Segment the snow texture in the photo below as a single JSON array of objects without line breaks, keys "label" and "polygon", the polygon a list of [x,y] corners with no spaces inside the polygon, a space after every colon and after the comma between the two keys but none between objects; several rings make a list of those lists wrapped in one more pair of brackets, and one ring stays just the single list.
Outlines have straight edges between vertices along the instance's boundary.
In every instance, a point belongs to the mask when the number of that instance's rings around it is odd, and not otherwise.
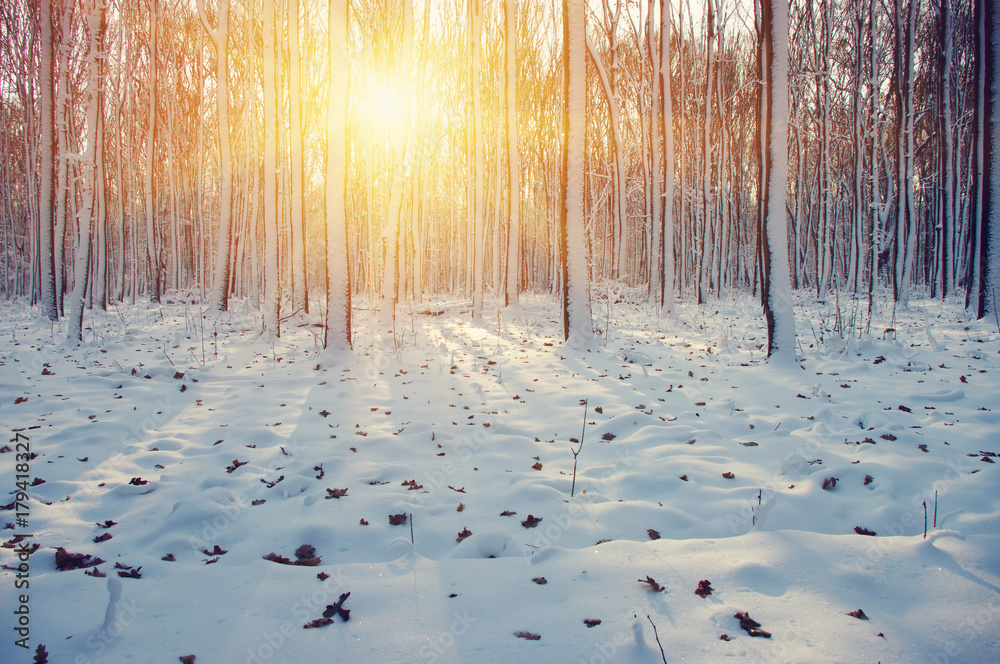
[{"label": "snow texture", "polygon": [[[1000,339],[991,321],[967,321],[960,303],[913,300],[907,312],[876,307],[872,337],[843,338],[817,321],[815,341],[803,341],[802,368],[763,363],[766,338],[756,301],[749,298],[704,309],[680,300],[669,325],[648,305],[643,287],[608,302],[607,344],[577,355],[560,343],[559,303],[523,295],[521,318],[469,320],[467,303],[435,302],[435,315],[418,315],[398,351],[373,346],[369,321],[357,321],[355,352],[339,365],[328,364],[313,333],[292,326],[272,345],[256,335],[260,318],[200,319],[190,304],[167,297],[161,310],[124,306],[121,317],[86,313],[84,346],[60,348],[66,320],[53,329],[34,309],[0,302],[0,422],[29,439],[32,453],[28,527],[40,549],[30,557],[30,589],[15,590],[16,572],[0,570],[1,662],[29,662],[10,631],[17,593],[30,594],[31,650],[44,643],[52,664],[171,661],[193,652],[199,662],[513,662],[660,662],[653,624],[669,662],[933,662],[994,663],[1000,648],[1000,494],[995,433],[1000,423]],[[55,568],[54,548],[102,557],[101,578]],[[346,592],[350,620],[303,630]],[[833,321],[831,305],[796,299],[799,320]],[[319,566],[286,565],[263,559],[270,552],[293,560],[300,545],[314,546]],[[15,451],[0,453],[4,493],[14,489]],[[773,637],[752,639],[734,616],[745,611]],[[118,578],[114,563],[140,568],[141,578]],[[583,435],[573,499],[573,441]],[[16,550],[0,547],[0,564],[18,566]],[[714,590],[705,599],[693,593],[704,579]],[[392,514],[408,515],[405,526],[389,525]],[[13,510],[2,510],[0,527],[15,520]],[[3,529],[5,543],[25,529]],[[664,591],[638,581],[650,576]]]}]

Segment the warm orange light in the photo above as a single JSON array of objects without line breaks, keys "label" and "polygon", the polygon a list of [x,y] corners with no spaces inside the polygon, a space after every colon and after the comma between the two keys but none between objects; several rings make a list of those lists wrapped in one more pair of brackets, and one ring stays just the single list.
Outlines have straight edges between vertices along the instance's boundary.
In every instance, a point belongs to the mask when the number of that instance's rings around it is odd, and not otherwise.
[{"label": "warm orange light", "polygon": [[405,120],[405,106],[402,96],[394,87],[383,82],[375,81],[368,88],[367,93],[361,102],[361,111],[364,117],[377,127],[398,128]]}]

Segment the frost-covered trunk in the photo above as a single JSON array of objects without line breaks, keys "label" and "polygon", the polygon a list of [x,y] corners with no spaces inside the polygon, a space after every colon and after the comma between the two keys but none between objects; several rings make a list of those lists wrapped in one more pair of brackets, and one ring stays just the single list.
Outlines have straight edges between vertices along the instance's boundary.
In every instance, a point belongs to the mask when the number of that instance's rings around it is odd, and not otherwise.
[{"label": "frost-covered trunk", "polygon": [[40,278],[40,299],[42,315],[52,320],[57,320],[59,315],[57,304],[55,272],[62,267],[55,265],[53,255],[53,238],[55,159],[54,129],[55,125],[54,100],[54,70],[56,62],[55,53],[56,46],[53,37],[51,0],[41,0],[39,12],[40,30],[40,65],[39,74],[41,123],[40,138],[40,163],[38,217],[38,243]]},{"label": "frost-covered trunk", "polygon": [[421,41],[420,76],[416,91],[415,110],[417,118],[415,131],[416,137],[411,192],[411,206],[410,223],[412,242],[411,262],[413,279],[412,286],[414,297],[418,302],[423,300],[426,277],[425,253],[427,228],[430,221],[425,212],[424,200],[426,174],[425,163],[427,156],[426,146],[428,138],[427,126],[426,89],[428,81],[427,73],[431,42],[430,31],[432,20],[430,0],[424,0],[423,11],[423,32]]},{"label": "frost-covered trunk", "polygon": [[612,76],[615,69],[616,50],[615,41],[611,41],[612,55],[611,75],[606,70],[594,45],[588,34],[586,38],[586,45],[604,92],[609,108],[609,121],[614,159],[612,178],[612,215],[608,237],[612,245],[610,250],[611,264],[610,269],[605,268],[605,273],[616,279],[618,275],[618,268],[620,264],[620,245],[624,242],[626,179],[626,172],[621,133],[621,116],[617,91]]},{"label": "frost-covered trunk", "polygon": [[264,293],[261,305],[263,317],[263,332],[266,337],[280,336],[279,321],[279,268],[277,186],[277,142],[276,59],[274,0],[263,0],[262,40],[263,52],[262,73],[263,99],[263,215],[264,249],[263,259],[264,275]]},{"label": "frost-covered trunk", "polygon": [[220,179],[219,188],[219,217],[211,306],[218,311],[226,311],[232,278],[231,255],[231,245],[233,220],[232,205],[234,176],[229,123],[229,103],[228,99],[229,75],[228,53],[229,27],[229,1],[220,0],[216,14],[217,27],[213,29],[208,23],[203,0],[197,0],[197,7],[203,27],[213,42],[216,58],[217,129],[218,134]]},{"label": "frost-covered trunk", "polygon": [[685,155],[685,141],[687,136],[686,121],[687,114],[684,107],[686,96],[686,70],[684,64],[684,9],[681,5],[678,10],[678,35],[677,44],[679,68],[679,115],[678,124],[680,143],[680,148],[678,152],[678,169],[679,179],[678,214],[677,218],[681,228],[679,248],[676,254],[680,261],[680,268],[677,272],[680,278],[677,288],[677,296],[682,295],[684,287],[688,279],[688,256],[692,249],[686,230],[690,225],[685,223],[685,210],[687,209],[685,197],[685,173],[687,161]]},{"label": "frost-covered trunk", "polygon": [[327,143],[325,184],[326,228],[326,312],[325,347],[345,351],[351,348],[351,296],[347,238],[347,224],[345,194],[346,162],[346,124],[348,108],[349,70],[347,47],[348,0],[330,0],[328,33],[329,37],[327,127]]},{"label": "frost-covered trunk", "polygon": [[299,0],[288,0],[287,15],[289,59],[288,66],[288,77],[290,182],[290,218],[292,289],[292,310],[308,312],[309,304],[306,275],[306,254],[304,204],[304,142],[301,104],[302,100],[300,79],[301,65],[298,24],[299,20]]},{"label": "frost-covered trunk", "polygon": [[508,185],[509,191],[507,203],[508,226],[507,263],[505,294],[505,305],[516,308],[519,302],[520,246],[520,159],[519,161],[516,76],[516,0],[505,0],[504,8],[505,24],[505,78]]},{"label": "frost-covered trunk", "polygon": [[103,57],[103,40],[105,7],[104,0],[90,0],[87,4],[86,21],[88,44],[87,67],[87,79],[86,148],[81,158],[82,192],[82,208],[76,222],[76,253],[73,288],[70,300],[70,311],[67,335],[67,343],[82,344],[82,324],[91,258],[91,229],[95,221],[95,211],[99,186],[104,186],[97,181],[97,148],[100,105],[101,61]]},{"label": "frost-covered trunk", "polygon": [[973,133],[973,212],[970,227],[970,257],[968,269],[969,281],[966,305],[978,319],[997,311],[996,295],[1000,288],[1000,176],[996,171],[996,157],[1000,135],[997,129],[1000,111],[997,87],[996,50],[998,42],[997,14],[992,2],[975,2],[975,33],[976,67],[975,76],[976,100],[975,126]]},{"label": "frost-covered trunk", "polygon": [[944,142],[942,158],[942,178],[943,182],[940,245],[941,258],[940,269],[941,298],[945,299],[954,292],[954,244],[953,237],[955,225],[955,149],[951,86],[954,45],[954,33],[953,16],[950,5],[951,0],[941,0],[941,29],[940,34],[943,39],[943,45],[941,51],[941,74],[940,87],[941,109],[940,131]]},{"label": "frost-covered trunk", "polygon": [[1000,174],[997,167],[997,161],[1000,156],[1000,99],[1000,85],[996,63],[996,51],[1000,44],[1000,16],[994,3],[983,3],[988,5],[986,26],[989,31],[988,50],[987,56],[988,68],[992,73],[989,91],[989,108],[988,121],[990,125],[989,140],[990,161],[987,170],[990,195],[989,219],[986,227],[985,238],[986,253],[984,257],[985,286],[983,293],[985,300],[983,311],[984,315],[988,313],[997,314],[1000,310],[997,299],[1000,288]]},{"label": "frost-covered trunk", "polygon": [[786,191],[788,172],[787,137],[789,118],[788,85],[789,56],[788,51],[788,0],[762,0],[761,17],[763,31],[762,54],[763,91],[761,107],[762,115],[760,129],[766,136],[766,151],[763,156],[764,180],[762,187],[767,210],[763,220],[762,264],[763,288],[765,296],[764,307],[768,333],[768,357],[779,355],[794,358],[795,342],[795,327],[787,247]]},{"label": "frost-covered trunk", "polygon": [[650,209],[651,241],[649,251],[649,276],[647,286],[647,301],[656,307],[660,296],[662,268],[663,227],[662,208],[660,154],[662,147],[660,139],[661,121],[661,109],[659,105],[660,83],[659,65],[656,40],[657,23],[656,18],[656,8],[658,3],[650,2],[648,9],[646,27],[646,54],[650,64],[650,92],[649,115],[650,142],[649,159],[651,179],[650,195],[651,203]]},{"label": "frost-covered trunk", "polygon": [[391,149],[392,169],[387,223],[383,237],[384,247],[384,265],[380,312],[380,322],[385,333],[394,330],[395,310],[399,298],[400,246],[400,230],[402,222],[404,175],[409,127],[409,102],[412,31],[412,0],[403,0],[403,19],[401,53],[395,83],[398,90],[402,91],[403,104],[406,116],[401,123],[389,128]]},{"label": "frost-covered trunk", "polygon": [[820,133],[822,174],[820,178],[820,218],[818,236],[818,256],[820,263],[817,291],[820,297],[824,297],[830,289],[833,276],[834,258],[834,222],[832,208],[832,191],[836,186],[831,167],[831,125],[830,70],[831,24],[832,10],[828,1],[822,3],[821,12],[822,29],[821,33],[822,55],[822,70],[818,81],[819,89],[816,100],[821,104],[816,113],[821,120],[819,129]]},{"label": "frost-covered trunk", "polygon": [[484,231],[485,219],[484,189],[485,185],[481,90],[482,18],[480,0],[471,0],[470,5],[472,31],[470,45],[472,50],[471,57],[472,144],[474,177],[470,179],[474,182],[472,196],[473,215],[472,241],[471,252],[473,256],[472,291],[472,317],[476,319],[482,316],[483,296],[485,235]]},{"label": "frost-covered trunk", "polygon": [[564,78],[565,104],[563,122],[563,165],[562,169],[563,203],[561,211],[562,277],[563,322],[564,338],[573,346],[585,345],[592,338],[592,324],[589,294],[584,197],[586,111],[586,25],[584,0],[563,0]]},{"label": "frost-covered trunk", "polygon": [[909,0],[906,23],[904,28],[898,4],[901,0],[896,0],[897,4],[894,8],[894,18],[896,22],[897,54],[896,58],[897,98],[896,110],[897,148],[896,196],[897,200],[895,232],[895,266],[893,284],[894,300],[905,305],[908,299],[916,244],[916,228],[914,180],[914,67],[916,20],[918,0]]},{"label": "frost-covered trunk", "polygon": [[59,2],[58,20],[54,25],[59,25],[59,36],[55,39],[58,55],[55,66],[57,92],[55,98],[55,125],[53,130],[57,146],[55,151],[56,169],[52,251],[55,275],[56,306],[60,316],[65,313],[64,298],[67,287],[63,280],[69,271],[65,256],[66,224],[73,221],[77,212],[77,200],[75,182],[78,172],[74,151],[78,141],[73,104],[74,100],[70,90],[72,69],[71,60],[74,49],[68,45],[72,38],[74,6]]},{"label": "frost-covered trunk", "polygon": [[157,98],[159,17],[158,10],[158,0],[149,0],[149,21],[150,25],[147,120],[146,143],[146,159],[144,177],[147,265],[148,282],[147,289],[151,301],[157,304],[160,300],[161,276],[155,227],[156,199],[153,182],[157,126],[156,102]]},{"label": "frost-covered trunk", "polygon": [[847,284],[856,294],[860,288],[860,260],[864,223],[864,195],[863,182],[864,160],[863,154],[864,146],[864,136],[862,122],[863,46],[863,14],[860,6],[855,9],[853,32],[855,52],[854,73],[853,79],[854,87],[851,110],[852,118],[852,146],[854,151],[853,170],[853,178],[852,227],[848,267]]},{"label": "frost-covered trunk", "polygon": [[670,55],[671,14],[672,9],[670,0],[661,0],[660,49],[660,75],[662,83],[661,104],[661,115],[664,152],[663,163],[663,227],[661,251],[662,259],[660,289],[660,313],[665,314],[672,310],[674,295],[673,227],[673,205],[675,181],[674,172],[674,150],[672,97]]},{"label": "frost-covered trunk", "polygon": [[700,305],[704,302],[705,290],[710,280],[711,270],[705,270],[706,262],[711,268],[714,243],[711,218],[712,210],[712,194],[711,179],[712,149],[711,140],[713,85],[714,81],[714,62],[715,20],[713,0],[707,0],[706,70],[703,125],[701,157],[703,161],[701,201],[701,240],[699,248],[698,267],[697,300]]}]

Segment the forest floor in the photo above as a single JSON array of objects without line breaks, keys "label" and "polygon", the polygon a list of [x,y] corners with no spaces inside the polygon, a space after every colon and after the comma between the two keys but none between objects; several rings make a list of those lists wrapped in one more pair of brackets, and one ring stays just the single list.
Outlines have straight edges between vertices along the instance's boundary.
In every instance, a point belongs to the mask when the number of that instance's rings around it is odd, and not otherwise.
[{"label": "forest floor", "polygon": [[[596,338],[590,349],[570,350],[560,343],[553,302],[527,298],[517,316],[495,309],[473,323],[463,302],[444,302],[401,313],[395,335],[377,332],[369,311],[357,311],[354,354],[346,358],[322,353],[315,328],[292,319],[273,345],[255,336],[260,322],[246,311],[215,317],[176,299],[158,309],[138,307],[87,316],[84,346],[66,347],[64,323],[52,326],[25,304],[0,303],[0,423],[11,439],[0,459],[0,540],[0,662],[26,663],[43,643],[50,663],[173,662],[192,653],[199,664],[250,662],[638,662],[993,663],[1000,658],[1000,384],[1000,337],[994,320],[969,321],[957,302],[914,300],[905,311],[876,310],[868,334],[838,334],[835,302],[797,301],[798,363],[763,363],[764,322],[753,300],[680,305],[668,321],[626,298],[594,303]],[[27,606],[30,651],[16,644],[20,607]],[[18,471],[30,477],[27,503],[16,502]],[[18,577],[20,548],[39,547]]]}]

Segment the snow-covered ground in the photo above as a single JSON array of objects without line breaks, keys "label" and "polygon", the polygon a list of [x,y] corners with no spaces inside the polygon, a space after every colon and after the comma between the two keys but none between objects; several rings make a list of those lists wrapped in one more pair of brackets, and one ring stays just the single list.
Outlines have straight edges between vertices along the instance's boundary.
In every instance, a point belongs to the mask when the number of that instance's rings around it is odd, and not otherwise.
[{"label": "snow-covered ground", "polygon": [[[25,305],[0,304],[0,423],[12,442],[0,459],[3,505],[16,499],[16,434],[31,444],[29,503],[0,512],[3,542],[27,532],[40,547],[29,559],[26,590],[9,568],[0,575],[0,662],[28,662],[41,642],[53,663],[172,662],[192,653],[199,662],[692,662],[993,663],[1000,654],[1000,458],[1000,343],[995,320],[968,321],[955,303],[916,301],[905,311],[878,310],[867,335],[838,335],[834,302],[798,301],[799,365],[764,364],[762,319],[754,302],[681,304],[672,319],[661,321],[626,301],[593,303],[597,336],[590,351],[570,351],[561,344],[551,302],[529,299],[517,316],[494,309],[475,324],[459,302],[402,312],[394,335],[375,333],[370,312],[358,311],[354,356],[340,359],[321,353],[314,328],[289,326],[274,345],[255,339],[256,321],[241,313],[205,318],[193,303],[88,315],[85,346],[63,347],[64,329],[41,322]],[[99,566],[57,571],[56,548],[105,560]],[[21,606],[29,607],[30,652],[15,645]],[[304,630],[347,592],[348,622],[330,608],[331,623]],[[771,637],[751,636],[734,616],[745,611]],[[297,552],[317,565],[288,565],[263,558],[272,553],[294,563]],[[18,568],[17,548],[3,548],[0,563]],[[14,523],[17,510],[28,511],[24,528]],[[694,594],[706,579],[713,594]]]}]

